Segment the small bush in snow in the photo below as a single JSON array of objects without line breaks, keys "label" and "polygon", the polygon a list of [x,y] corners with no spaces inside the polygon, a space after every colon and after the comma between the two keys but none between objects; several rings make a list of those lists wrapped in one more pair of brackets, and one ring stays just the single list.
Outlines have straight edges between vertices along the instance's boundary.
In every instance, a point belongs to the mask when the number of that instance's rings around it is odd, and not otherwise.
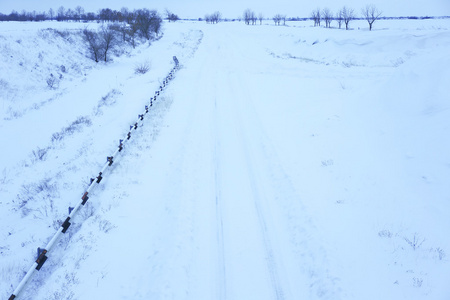
[{"label": "small bush in snow", "polygon": [[424,243],[425,239],[420,238],[416,232],[411,240],[405,237],[404,236],[404,240],[414,249],[412,250],[416,250]]},{"label": "small bush in snow", "polygon": [[150,69],[151,68],[151,64],[147,61],[136,65],[135,68],[135,73],[138,74],[143,74],[147,73]]},{"label": "small bush in snow", "polygon": [[59,83],[59,79],[57,78],[52,74],[50,74],[50,75],[47,79],[46,81],[49,88],[52,89],[56,89],[58,87]]},{"label": "small bush in snow", "polygon": [[59,132],[53,134],[52,137],[52,142],[55,142],[60,141],[66,137],[66,136],[71,135],[76,131],[80,131],[83,126],[90,126],[92,125],[92,121],[88,117],[80,116],[68,126],[64,128]]},{"label": "small bush in snow", "polygon": [[99,223],[99,229],[104,232],[107,233],[111,230],[117,227],[110,222],[111,221],[105,220],[101,220]]},{"label": "small bush in snow", "polygon": [[331,159],[327,159],[329,160],[324,160],[322,161],[322,165],[323,167],[332,166],[334,163],[335,162]]},{"label": "small bush in snow", "polygon": [[46,148],[42,149],[38,147],[37,150],[33,150],[32,153],[33,158],[31,159],[34,161],[44,161],[46,159],[47,153],[49,149],[50,148]]},{"label": "small bush in snow", "polygon": [[33,217],[42,219],[47,217],[55,212],[54,202],[53,198],[57,197],[58,193],[58,188],[57,183],[50,178],[45,178],[41,180],[42,181],[22,185],[20,193],[17,196],[18,203],[18,208],[21,210],[22,216],[26,216],[33,211]]},{"label": "small bush in snow", "polygon": [[423,283],[423,279],[422,278],[418,278],[414,277],[413,280],[413,286],[416,287],[421,287]]},{"label": "small bush in snow", "polygon": [[59,36],[63,38],[68,40],[68,39],[70,36],[70,32],[67,30],[63,30],[63,31],[55,29],[51,29],[49,30],[53,31],[55,36]]},{"label": "small bush in snow", "polygon": [[436,248],[435,250],[438,255],[439,260],[443,260],[444,259],[446,255],[443,249],[440,248]]},{"label": "small bush in snow", "polygon": [[391,238],[392,237],[392,233],[388,230],[387,231],[386,229],[381,231],[377,234],[381,237],[387,238]]}]

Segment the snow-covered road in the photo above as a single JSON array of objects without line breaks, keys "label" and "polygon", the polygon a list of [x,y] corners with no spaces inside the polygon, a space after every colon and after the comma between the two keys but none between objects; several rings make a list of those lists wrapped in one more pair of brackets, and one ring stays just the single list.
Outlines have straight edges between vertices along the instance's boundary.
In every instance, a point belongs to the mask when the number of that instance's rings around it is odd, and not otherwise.
[{"label": "snow-covered road", "polygon": [[[268,67],[264,61],[252,61],[252,43],[236,39],[231,31],[226,37],[215,35],[215,28],[204,28],[202,41],[194,58],[188,61],[166,93],[175,99],[165,121],[167,125],[151,149],[134,161],[121,163],[119,169],[139,165],[139,182],[126,202],[120,205],[121,216],[127,220],[108,236],[104,247],[98,246],[98,254],[89,257],[82,272],[93,273],[98,269],[98,261],[113,249],[114,255],[125,256],[112,264],[108,257],[105,262],[105,278],[85,281],[98,282],[97,296],[105,297],[105,291],[111,297],[120,293],[120,298],[132,298],[249,299],[291,299],[299,296],[312,297],[327,295],[335,300],[339,295],[326,271],[326,254],[315,241],[315,230],[273,147],[273,141],[265,130],[266,125],[255,109],[257,105],[273,105],[253,78],[255,67],[264,69]],[[95,293],[91,285],[82,295]],[[120,291],[107,287],[121,285]],[[146,279],[133,280],[135,274]],[[143,217],[135,217],[137,211]]]}]

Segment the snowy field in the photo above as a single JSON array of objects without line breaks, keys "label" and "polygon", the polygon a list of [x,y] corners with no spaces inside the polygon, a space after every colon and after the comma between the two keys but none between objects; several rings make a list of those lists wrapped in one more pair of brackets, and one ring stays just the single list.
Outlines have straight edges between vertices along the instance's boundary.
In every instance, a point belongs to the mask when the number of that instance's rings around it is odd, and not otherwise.
[{"label": "snowy field", "polygon": [[[86,57],[85,48],[75,33],[87,24],[46,22],[42,23],[0,23],[0,132],[2,139],[0,170],[0,299],[8,298],[36,258],[36,247],[44,247],[85,191],[91,177],[95,177],[174,64],[171,57],[176,55],[182,66],[107,174],[64,236],[50,254],[47,262],[29,283],[20,299],[417,299],[449,299],[450,219],[450,19],[378,21],[370,33],[364,21],[351,22],[352,30],[313,28],[312,22],[293,22],[283,26],[248,26],[238,22],[213,25],[195,22],[164,23],[163,38],[135,49],[116,49],[112,62],[96,64]],[[144,75],[135,74],[134,67],[147,61],[152,69]],[[46,83],[50,77],[56,78],[53,89]]]}]

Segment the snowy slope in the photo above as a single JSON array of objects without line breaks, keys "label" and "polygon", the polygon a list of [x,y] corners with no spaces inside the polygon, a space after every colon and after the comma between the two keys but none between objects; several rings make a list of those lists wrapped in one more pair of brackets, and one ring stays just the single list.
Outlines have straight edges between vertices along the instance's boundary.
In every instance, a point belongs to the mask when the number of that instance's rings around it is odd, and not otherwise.
[{"label": "snowy slope", "polygon": [[[0,45],[20,60],[2,58],[2,105],[1,134],[11,141],[2,156],[1,194],[0,297],[8,297],[32,262],[36,247],[45,245],[57,226],[53,221],[65,218],[67,207],[77,202],[90,178],[94,177],[125,132],[172,65],[172,56],[176,54],[183,66],[132,140],[73,225],[23,295],[25,299],[93,299],[447,299],[450,295],[448,286],[450,239],[445,229],[449,227],[450,142],[449,137],[450,20],[425,20],[421,21],[383,21],[375,24],[376,31],[312,28],[309,23],[297,22],[284,26],[246,26],[241,23],[202,24],[194,23],[165,24],[164,38],[122,56],[107,65],[94,65],[64,41],[54,42],[74,54],[83,72],[68,71],[57,90],[33,87],[24,92],[24,81],[4,75],[3,69],[36,83],[61,64],[42,61],[40,77],[23,70],[20,61],[34,61],[26,52],[40,50],[56,60],[65,58],[43,42],[42,32],[23,25],[0,24]],[[150,59],[153,69],[145,75],[133,74],[135,64]],[[26,93],[34,93],[37,99],[55,99],[37,107]],[[52,136],[73,125],[72,133],[52,141]],[[36,49],[26,43],[28,37],[36,37]],[[36,158],[37,149],[47,149],[42,158]],[[355,22],[353,28],[365,28],[367,24]],[[23,37],[18,44],[16,34]]]}]

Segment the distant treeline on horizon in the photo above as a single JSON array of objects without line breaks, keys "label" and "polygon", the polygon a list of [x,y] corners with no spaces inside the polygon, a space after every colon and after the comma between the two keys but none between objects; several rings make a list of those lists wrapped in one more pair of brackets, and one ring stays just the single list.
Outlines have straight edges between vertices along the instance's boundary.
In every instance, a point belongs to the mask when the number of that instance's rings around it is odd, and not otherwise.
[{"label": "distant treeline on horizon", "polygon": [[[131,10],[124,8],[118,11],[107,8],[101,9],[97,13],[91,12],[85,12],[81,6],[78,6],[74,9],[66,9],[62,6],[57,10],[49,9],[48,11],[40,12],[33,11],[29,12],[23,10],[20,13],[14,10],[9,14],[4,14],[0,12],[0,21],[20,21],[24,22],[28,21],[32,22],[49,21],[47,20],[65,21],[88,22],[97,21],[120,22],[127,22],[133,19],[137,10]],[[429,19],[435,19],[450,18],[450,16],[401,16],[399,17],[380,17],[379,19],[387,20],[402,19],[412,19],[416,20]],[[303,21],[312,20],[312,17],[291,17],[286,19],[286,21]],[[236,18],[223,18],[222,21],[236,21],[241,20]],[[202,18],[190,19],[188,20],[202,20]],[[365,18],[357,18],[354,20],[362,20]]]}]

